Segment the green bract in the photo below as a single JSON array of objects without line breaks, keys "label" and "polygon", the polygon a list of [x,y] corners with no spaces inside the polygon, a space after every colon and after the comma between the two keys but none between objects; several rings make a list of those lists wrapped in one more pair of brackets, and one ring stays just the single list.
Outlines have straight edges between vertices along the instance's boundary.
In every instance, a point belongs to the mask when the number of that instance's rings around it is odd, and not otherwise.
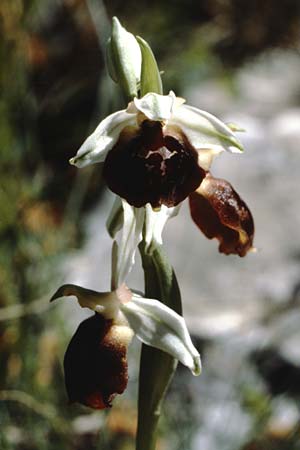
[{"label": "green bract", "polygon": [[148,43],[144,40],[141,37],[137,36],[137,40],[140,46],[142,54],[141,84],[141,97],[150,92],[153,92],[159,94],[163,94],[163,89],[162,82],[159,70],[153,53]]}]

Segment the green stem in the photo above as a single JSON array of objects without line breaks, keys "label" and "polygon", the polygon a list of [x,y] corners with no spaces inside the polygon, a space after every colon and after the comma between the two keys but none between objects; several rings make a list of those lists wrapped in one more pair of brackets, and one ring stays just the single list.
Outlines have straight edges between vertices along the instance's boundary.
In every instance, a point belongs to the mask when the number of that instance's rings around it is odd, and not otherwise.
[{"label": "green stem", "polygon": [[[177,367],[177,361],[169,355],[155,348],[143,345],[141,354],[139,384],[138,421],[136,444],[136,450],[155,450],[156,446],[158,422],[161,412],[161,408],[164,397]],[[145,277],[145,296],[149,298],[157,298],[180,314],[181,312],[181,298],[179,288],[174,271],[164,255],[161,246],[155,246],[149,255],[145,249],[145,244],[140,244],[140,250]]]}]

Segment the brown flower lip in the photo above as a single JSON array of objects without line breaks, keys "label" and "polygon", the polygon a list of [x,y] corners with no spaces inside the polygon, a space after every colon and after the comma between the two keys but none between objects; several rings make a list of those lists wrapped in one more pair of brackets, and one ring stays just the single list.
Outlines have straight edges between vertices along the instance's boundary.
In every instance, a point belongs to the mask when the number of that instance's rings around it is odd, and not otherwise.
[{"label": "brown flower lip", "polygon": [[214,178],[209,172],[197,190],[189,196],[191,215],[195,223],[205,235],[209,239],[217,238],[220,242],[219,247],[219,252],[227,254],[236,254],[242,257],[246,255],[249,251],[253,250],[254,224],[252,215],[248,207],[238,194],[228,182],[222,179]]},{"label": "brown flower lip", "polygon": [[138,129],[131,127],[127,127],[122,131],[116,144],[108,154],[105,161],[103,174],[109,188],[121,197],[126,199],[128,203],[139,208],[149,202],[154,208],[158,208],[163,204],[169,207],[176,206],[198,187],[205,176],[205,172],[198,164],[198,154],[178,126],[164,126],[161,122],[148,120],[144,120]]},{"label": "brown flower lip", "polygon": [[122,342],[119,338],[112,320],[107,320],[98,314],[96,314],[81,323],[71,340],[66,352],[64,360],[65,382],[68,395],[70,402],[77,402],[95,409],[102,409],[110,407],[112,401],[116,394],[122,394],[127,386],[128,378],[128,373],[126,356],[127,352],[127,345]]}]

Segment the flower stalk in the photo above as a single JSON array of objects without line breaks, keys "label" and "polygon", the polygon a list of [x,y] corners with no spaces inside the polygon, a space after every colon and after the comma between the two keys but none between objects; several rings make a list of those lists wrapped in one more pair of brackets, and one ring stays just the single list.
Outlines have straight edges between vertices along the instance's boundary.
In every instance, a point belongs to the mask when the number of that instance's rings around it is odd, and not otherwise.
[{"label": "flower stalk", "polygon": [[[154,450],[156,447],[158,423],[161,413],[161,408],[166,392],[176,370],[177,364],[177,360],[164,352],[149,346],[143,345],[141,355],[139,381],[138,416],[138,422],[136,442],[136,450]],[[158,298],[168,306],[180,314],[182,310],[180,290],[178,284],[175,273],[164,254],[161,245],[157,245],[152,249],[151,253],[147,252],[145,244],[141,243],[139,247],[144,272],[145,286],[145,295]]]}]

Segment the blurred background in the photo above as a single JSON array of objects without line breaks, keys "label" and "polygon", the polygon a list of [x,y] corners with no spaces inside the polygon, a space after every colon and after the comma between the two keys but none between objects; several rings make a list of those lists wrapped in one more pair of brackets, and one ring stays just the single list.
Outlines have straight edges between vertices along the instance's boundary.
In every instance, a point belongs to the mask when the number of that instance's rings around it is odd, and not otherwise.
[{"label": "blurred background", "polygon": [[[85,314],[72,300],[49,305],[49,298],[61,283],[72,282],[99,290],[109,289],[110,243],[104,224],[114,197],[103,187],[100,165],[78,171],[67,163],[84,139],[107,114],[124,107],[118,88],[106,76],[104,54],[112,16],[117,15],[128,30],[143,37],[151,44],[163,74],[165,92],[171,89],[195,106],[211,112],[226,121],[238,123],[247,130],[240,137],[246,148],[244,155],[222,155],[213,166],[213,174],[229,180],[252,210],[256,224],[255,253],[243,258],[219,255],[216,241],[205,240],[191,220],[185,203],[178,217],[170,222],[164,232],[166,250],[174,266],[181,286],[185,315],[195,343],[202,355],[204,370],[200,378],[193,378],[185,368],[179,367],[165,403],[160,429],[159,450],[300,450],[300,239],[299,177],[300,107],[300,4],[298,0],[273,1],[243,0],[160,1],[40,0],[1,0],[0,7],[0,396],[0,450],[104,449],[124,450],[133,448],[136,423],[137,376],[140,346],[135,342],[130,349],[130,381],[126,393],[116,399],[110,412],[94,412],[78,405],[70,406],[65,393],[62,366],[63,355],[70,338]],[[142,289],[142,272],[136,269],[131,276],[131,286]]]}]

